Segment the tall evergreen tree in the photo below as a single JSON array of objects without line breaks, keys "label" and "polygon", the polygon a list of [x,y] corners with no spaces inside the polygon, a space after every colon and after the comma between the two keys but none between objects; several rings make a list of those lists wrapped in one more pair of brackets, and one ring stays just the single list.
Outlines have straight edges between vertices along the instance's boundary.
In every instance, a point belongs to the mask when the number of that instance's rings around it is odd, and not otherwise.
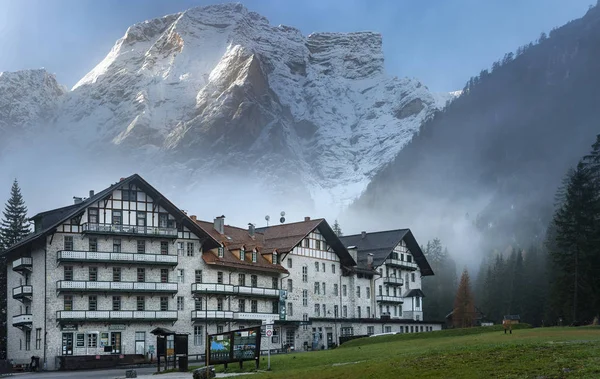
[{"label": "tall evergreen tree", "polygon": [[337,219],[336,219],[332,227],[333,232],[339,237],[343,235],[340,224],[339,223]]},{"label": "tall evergreen tree", "polygon": [[474,325],[475,315],[475,305],[473,296],[470,285],[470,278],[467,269],[465,268],[462,274],[454,302],[453,323],[454,327],[470,327]]},{"label": "tall evergreen tree", "polygon": [[441,242],[438,238],[429,241],[423,251],[427,259],[435,274],[434,276],[427,277],[423,278],[422,288],[427,297],[427,301],[424,302],[423,309],[426,319],[443,320],[448,313],[453,309],[453,302],[456,286],[456,266],[447,249],[443,247]]}]

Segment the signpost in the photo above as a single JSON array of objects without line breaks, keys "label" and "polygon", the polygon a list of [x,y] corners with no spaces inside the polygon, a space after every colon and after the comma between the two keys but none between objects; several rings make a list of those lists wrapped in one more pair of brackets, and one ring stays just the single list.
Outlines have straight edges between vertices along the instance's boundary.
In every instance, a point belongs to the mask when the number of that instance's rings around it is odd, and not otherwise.
[{"label": "signpost", "polygon": [[274,321],[270,319],[266,319],[262,321],[265,326],[265,334],[268,339],[269,339],[268,344],[269,342],[268,353],[268,360],[267,371],[271,371],[270,362],[270,350],[271,340],[270,340],[273,334],[273,327]]}]

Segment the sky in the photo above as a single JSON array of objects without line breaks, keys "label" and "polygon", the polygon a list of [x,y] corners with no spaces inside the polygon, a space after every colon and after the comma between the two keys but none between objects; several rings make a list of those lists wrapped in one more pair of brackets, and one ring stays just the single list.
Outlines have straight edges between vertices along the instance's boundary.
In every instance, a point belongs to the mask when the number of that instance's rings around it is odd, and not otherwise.
[{"label": "sky", "polygon": [[[509,51],[538,38],[541,32],[549,32],[552,28],[582,16],[594,0],[296,0],[246,0],[241,2],[249,9],[267,17],[273,25],[288,25],[298,28],[305,34],[324,31],[334,32],[375,31],[383,34],[386,71],[391,75],[417,78],[434,92],[461,90],[466,81]],[[0,0],[0,72],[24,69],[43,68],[56,75],[59,82],[70,88],[106,56],[116,41],[134,23],[199,6],[223,2],[215,0]]]}]

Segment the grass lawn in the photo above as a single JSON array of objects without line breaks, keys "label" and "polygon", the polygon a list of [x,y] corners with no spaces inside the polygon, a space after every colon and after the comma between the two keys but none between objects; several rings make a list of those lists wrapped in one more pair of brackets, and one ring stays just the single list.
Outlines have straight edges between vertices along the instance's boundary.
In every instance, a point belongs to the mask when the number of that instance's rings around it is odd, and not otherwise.
[{"label": "grass lawn", "polygon": [[[258,373],[251,378],[284,378],[288,379],[325,378],[535,378],[600,378],[600,327],[518,329],[506,335],[497,327],[490,327],[412,334],[406,334],[365,338],[351,341],[334,350],[271,356],[272,371]],[[266,357],[261,357],[261,370],[267,367]],[[245,366],[249,372],[253,362],[246,362]],[[233,364],[227,372],[235,372]],[[222,366],[217,366],[217,371],[222,371]]]}]

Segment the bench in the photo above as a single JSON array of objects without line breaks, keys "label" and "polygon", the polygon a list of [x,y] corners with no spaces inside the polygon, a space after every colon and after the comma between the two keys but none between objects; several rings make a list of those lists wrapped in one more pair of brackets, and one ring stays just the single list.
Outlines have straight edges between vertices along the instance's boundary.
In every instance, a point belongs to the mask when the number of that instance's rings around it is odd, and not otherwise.
[{"label": "bench", "polygon": [[13,361],[12,371],[15,372],[21,372],[30,371],[30,365],[31,361],[29,360],[15,360],[17,361]]}]

